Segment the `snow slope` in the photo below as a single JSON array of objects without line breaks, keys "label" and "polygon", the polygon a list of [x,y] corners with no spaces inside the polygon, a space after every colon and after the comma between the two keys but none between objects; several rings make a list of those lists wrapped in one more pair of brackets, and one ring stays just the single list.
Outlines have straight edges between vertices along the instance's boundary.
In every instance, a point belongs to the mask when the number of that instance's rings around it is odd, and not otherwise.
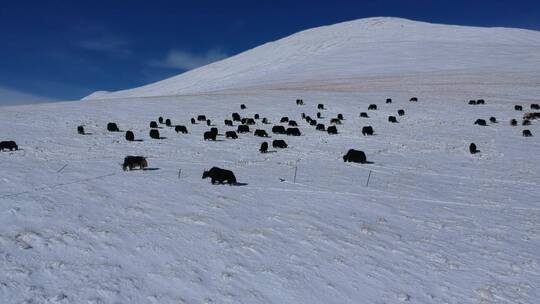
[{"label": "snow slope", "polygon": [[354,78],[425,73],[426,72],[455,72],[482,71],[486,73],[500,72],[527,71],[537,73],[540,60],[540,33],[535,31],[503,28],[481,28],[432,24],[397,18],[367,18],[303,31],[280,40],[268,43],[227,59],[190,71],[174,77],[138,88],[110,93],[101,91],[90,95],[86,99],[164,96],[205,92],[252,87],[263,87],[295,84],[300,85],[305,82],[336,80]]},{"label": "snow slope", "polygon": [[[417,63],[424,72],[412,74],[395,70],[337,78],[329,76],[356,71],[335,68],[328,77],[294,82],[269,73],[277,81],[262,85],[175,96],[125,98],[7,107],[0,112],[0,140],[16,139],[22,151],[0,153],[0,303],[460,303],[537,303],[540,295],[540,215],[539,122],[528,126],[534,137],[521,137],[522,126],[512,128],[507,122],[524,114],[513,110],[514,104],[528,105],[540,102],[539,65],[525,65],[516,57],[513,65],[508,56],[490,72],[464,57],[461,69],[436,70],[436,59],[430,57]],[[257,113],[275,123],[284,115],[296,120],[304,136],[292,137],[271,134],[272,138],[262,139],[246,133],[237,140],[202,141],[207,125],[189,125],[189,118],[205,113],[222,132],[233,129],[222,124],[234,111],[248,117]],[[302,111],[314,117],[318,102],[327,105],[322,123],[342,112],[345,118],[337,136],[319,132],[300,118]],[[242,186],[212,185],[201,177],[203,170],[213,165],[233,170]],[[183,136],[166,127],[160,129],[163,141],[148,138],[148,123],[161,115],[176,124],[185,124],[191,132]],[[125,155],[146,155],[152,170],[125,172],[119,167]],[[286,139],[290,148],[266,154],[257,152],[262,140]],[[343,163],[341,156],[350,148],[363,150],[373,164]],[[133,130],[138,142],[125,142],[122,133],[105,132],[107,122],[116,121],[122,130]],[[472,126],[475,120],[494,116],[500,121],[486,127]],[[380,107],[366,119],[357,117],[372,102]],[[386,120],[400,108],[407,112],[395,125]],[[377,135],[362,137],[360,128],[372,124]],[[486,98],[485,106],[466,106],[470,98]],[[82,123],[92,135],[78,136],[75,128]],[[467,145],[474,141],[482,153],[471,156]],[[522,46],[524,54],[533,53],[533,44]],[[536,33],[504,29],[513,33],[532,36]],[[295,106],[295,98],[304,98],[305,106]],[[410,96],[419,96],[419,103],[409,103]],[[494,45],[488,53],[498,53],[500,45]],[[191,72],[201,78],[205,68]],[[375,20],[355,21],[349,25],[368,23]],[[394,99],[390,105],[383,102],[388,96]],[[240,112],[241,102],[249,108]],[[256,128],[272,129],[259,123]],[[292,179],[298,167],[296,183]]]}]

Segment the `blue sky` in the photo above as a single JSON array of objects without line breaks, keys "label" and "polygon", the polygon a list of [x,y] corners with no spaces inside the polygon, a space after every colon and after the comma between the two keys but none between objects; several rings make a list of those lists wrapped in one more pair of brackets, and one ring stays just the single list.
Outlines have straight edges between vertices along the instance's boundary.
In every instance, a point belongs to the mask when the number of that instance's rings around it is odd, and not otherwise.
[{"label": "blue sky", "polygon": [[76,100],[97,90],[116,90],[134,87],[175,75],[198,66],[236,54],[266,42],[284,37],[303,29],[366,17],[393,16],[431,22],[463,25],[516,27],[540,30],[540,1],[388,1],[331,1],[323,2],[299,0],[293,1],[126,1],[119,0],[111,1],[14,1],[0,0],[0,105],[24,101]]}]

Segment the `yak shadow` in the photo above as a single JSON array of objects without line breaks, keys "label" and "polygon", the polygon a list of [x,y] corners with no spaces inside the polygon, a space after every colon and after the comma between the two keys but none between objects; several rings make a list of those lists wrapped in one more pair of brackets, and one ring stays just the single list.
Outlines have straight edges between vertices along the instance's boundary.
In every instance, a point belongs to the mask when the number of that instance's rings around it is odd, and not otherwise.
[{"label": "yak shadow", "polygon": [[134,139],[133,142],[142,142],[145,140],[141,139]]},{"label": "yak shadow", "polygon": [[85,133],[79,135],[87,136],[85,135],[93,135],[93,133],[88,133],[85,132]]},{"label": "yak shadow", "polygon": [[277,153],[279,151],[277,150],[270,150],[264,153],[263,154],[273,153]]},{"label": "yak shadow", "polygon": [[156,168],[152,167],[153,168],[144,168],[143,171],[155,171],[160,170],[160,168]]},{"label": "yak shadow", "polygon": [[247,183],[240,183],[239,182],[231,184],[231,186],[246,186],[249,184]]},{"label": "yak shadow", "polygon": [[374,162],[370,161],[366,161],[361,164],[374,164]]}]

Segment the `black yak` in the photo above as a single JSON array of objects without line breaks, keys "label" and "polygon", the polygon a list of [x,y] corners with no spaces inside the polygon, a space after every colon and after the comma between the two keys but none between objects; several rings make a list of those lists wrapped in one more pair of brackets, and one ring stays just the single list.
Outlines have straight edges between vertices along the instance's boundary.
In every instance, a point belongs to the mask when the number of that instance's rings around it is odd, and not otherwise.
[{"label": "black yak", "polygon": [[398,115],[400,116],[404,116],[405,115],[405,111],[403,109],[399,109],[401,110],[398,110]]},{"label": "black yak", "polygon": [[225,136],[226,134],[226,138],[228,138],[237,139],[238,137],[237,133],[234,131],[226,131]]},{"label": "black yak", "polygon": [[522,122],[522,125],[525,126],[530,125],[531,124],[530,120],[526,119],[525,118]]},{"label": "black yak", "polygon": [[266,131],[261,129],[256,129],[254,133],[255,136],[262,137],[268,137],[268,135]]},{"label": "black yak", "polygon": [[0,142],[0,151],[9,150],[9,151],[18,150],[18,146],[15,141],[4,141]]},{"label": "black yak", "polygon": [[469,150],[471,154],[475,154],[480,152],[481,151],[477,150],[477,148],[475,144],[473,143],[471,143],[469,147]]},{"label": "black yak", "polygon": [[209,170],[203,172],[202,179],[204,179],[210,177],[211,179],[211,183],[213,184],[217,183],[222,184],[227,183],[231,185],[236,184],[237,182],[236,178],[233,172],[229,170],[222,169],[217,167],[213,167]]},{"label": "black yak", "polygon": [[522,111],[523,109],[521,105],[515,105],[514,108],[516,111]]},{"label": "black yak", "polygon": [[227,126],[233,126],[233,121],[231,120],[226,120],[228,119],[224,120],[224,124]]},{"label": "black yak", "polygon": [[111,132],[118,132],[120,131],[116,123],[109,122],[107,125],[107,130]]},{"label": "black yak", "polygon": [[304,103],[302,99],[297,99],[296,102],[297,105],[304,105]]},{"label": "black yak", "polygon": [[208,119],[206,120],[207,126],[211,126],[211,121],[212,120]]},{"label": "black yak", "polygon": [[531,109],[536,110],[540,110],[540,105],[538,104],[531,104],[530,107]]},{"label": "black yak", "polygon": [[188,132],[187,128],[185,127],[187,126],[181,125],[176,125],[175,127],[175,131],[176,133],[180,133],[180,132],[184,134],[187,134]]},{"label": "black yak", "polygon": [[518,123],[516,119],[512,119],[510,122],[510,125],[513,126],[517,126]]},{"label": "black yak", "polygon": [[485,126],[487,125],[486,121],[483,119],[477,119],[474,124],[476,125]]},{"label": "black yak", "polygon": [[274,140],[272,144],[273,148],[279,148],[283,149],[288,147],[288,146],[284,140]]},{"label": "black yak", "polygon": [[276,125],[278,126],[273,126],[272,129],[272,133],[279,134],[285,134],[286,132],[286,130],[284,126]]},{"label": "black yak", "polygon": [[161,116],[158,118],[158,122],[161,124],[165,123],[164,122],[163,116],[162,118]]},{"label": "black yak", "polygon": [[237,130],[238,133],[246,133],[250,132],[249,126],[247,125],[238,125]]},{"label": "black yak", "polygon": [[301,133],[299,129],[297,128],[287,128],[286,131],[286,135],[293,136],[301,136]]},{"label": "black yak", "polygon": [[360,117],[365,118],[369,118],[368,114],[365,112],[361,112],[360,115]]},{"label": "black yak", "polygon": [[335,126],[329,126],[327,129],[327,133],[332,135],[333,134],[337,134],[338,132],[337,127]]},{"label": "black yak", "polygon": [[316,115],[319,120],[322,116],[323,115],[319,112],[318,111]]},{"label": "black yak", "polygon": [[309,116],[306,116],[305,118],[306,122],[310,123],[312,120],[313,119]]},{"label": "black yak", "polygon": [[317,109],[324,110],[325,108],[324,109],[324,104],[318,104]]},{"label": "black yak", "polygon": [[245,104],[241,104],[240,107],[242,109],[246,109],[246,108]]},{"label": "black yak", "polygon": [[205,133],[204,131],[203,137],[205,141],[208,140],[210,140],[215,141],[216,139],[217,134],[211,131],[206,131]]},{"label": "black yak", "polygon": [[410,100],[410,102],[417,102],[418,100],[418,98],[416,97],[411,97]]},{"label": "black yak", "polygon": [[368,106],[368,110],[377,110],[377,105],[375,104],[371,104]]},{"label": "black yak", "polygon": [[283,117],[280,119],[280,123],[285,123],[289,121],[289,118],[287,117]]},{"label": "black yak", "polygon": [[316,126],[317,124],[317,120],[312,120],[308,123],[312,126]]},{"label": "black yak", "polygon": [[365,137],[366,135],[370,136],[374,134],[374,131],[372,127],[370,126],[364,126],[362,129],[362,133]]},{"label": "black yak", "polygon": [[233,121],[241,121],[241,116],[239,114],[235,112],[236,113],[232,113],[232,117]]},{"label": "black yak", "polygon": [[532,134],[530,130],[526,129],[522,131],[522,136],[527,137],[533,136],[532,135]]},{"label": "black yak", "polygon": [[291,126],[298,126],[297,122],[294,120],[289,120],[288,125]]},{"label": "black yak", "polygon": [[316,129],[317,130],[321,131],[325,131],[325,125],[323,124],[317,124]]},{"label": "black yak", "polygon": [[476,101],[474,100],[469,100],[468,104],[471,105],[476,105]]},{"label": "black yak", "polygon": [[492,116],[492,117],[489,118],[489,121],[493,123],[497,123],[497,122],[496,118]]},{"label": "black yak", "polygon": [[146,158],[142,156],[126,156],[123,163],[122,167],[124,171],[131,170],[132,170],[136,167],[138,167],[142,170],[149,166],[148,165]]},{"label": "black yak", "polygon": [[331,124],[340,124],[342,123],[340,119],[338,118],[332,118],[330,121]]},{"label": "black yak", "polygon": [[392,103],[392,99],[391,98],[387,98],[386,100],[386,104]]},{"label": "black yak", "polygon": [[253,118],[249,118],[247,119],[245,124],[250,125],[255,125],[256,123],[254,119]]},{"label": "black yak", "polygon": [[213,126],[210,130],[210,132],[214,133],[214,135],[215,133],[217,137],[218,133],[218,128],[214,127]]},{"label": "black yak", "polygon": [[478,99],[476,102],[477,105],[481,105],[485,104],[485,100],[483,99]]},{"label": "black yak", "polygon": [[150,124],[150,128],[158,128],[158,125],[156,121],[151,121]]},{"label": "black yak", "polygon": [[131,131],[127,131],[125,134],[125,139],[128,141],[133,141],[135,140],[134,135],[135,134]]},{"label": "black yak", "polygon": [[344,120],[343,115],[342,114],[338,114],[337,117],[339,120]]},{"label": "black yak", "polygon": [[255,120],[258,120],[260,118],[259,114],[255,114],[254,117]]},{"label": "black yak", "polygon": [[306,115],[303,111],[301,114],[301,118],[304,119],[306,118]]},{"label": "black yak", "polygon": [[268,120],[265,116],[262,120],[262,123],[265,124],[269,124]]},{"label": "black yak", "polygon": [[173,126],[172,125],[172,123],[170,119],[166,119],[165,121],[165,125],[169,127]]},{"label": "black yak", "polygon": [[160,139],[160,134],[158,130],[156,129],[151,129],[149,133],[149,136],[153,139]]},{"label": "black yak", "polygon": [[197,118],[198,121],[206,121],[207,119],[205,115],[198,115]]},{"label": "black yak", "polygon": [[197,124],[195,118],[191,118],[191,124]]},{"label": "black yak", "polygon": [[268,150],[268,144],[267,142],[263,142],[260,147],[259,151],[262,153],[266,153]]},{"label": "black yak", "polygon": [[343,156],[344,163],[345,162],[353,162],[360,163],[364,164],[367,161],[365,153],[362,151],[351,149]]},{"label": "black yak", "polygon": [[83,126],[78,126],[77,129],[78,134],[85,135],[85,131]]},{"label": "black yak", "polygon": [[388,121],[392,123],[396,123],[398,122],[395,116],[389,116],[388,119]]}]

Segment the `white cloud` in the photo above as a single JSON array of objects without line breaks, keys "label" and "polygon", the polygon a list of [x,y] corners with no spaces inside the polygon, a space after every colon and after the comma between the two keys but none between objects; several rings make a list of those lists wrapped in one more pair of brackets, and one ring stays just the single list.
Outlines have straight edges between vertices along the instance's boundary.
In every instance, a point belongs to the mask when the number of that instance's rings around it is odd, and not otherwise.
[{"label": "white cloud", "polygon": [[196,54],[181,50],[171,50],[163,60],[156,60],[150,61],[150,65],[156,67],[160,67],[176,69],[189,70],[202,66],[227,58],[228,56],[227,54],[216,48],[217,49],[211,49],[203,54]]},{"label": "white cloud", "polygon": [[11,89],[0,86],[0,106],[16,105],[21,104],[27,104],[54,101],[48,98],[34,95]]},{"label": "white cloud", "polygon": [[97,38],[84,40],[83,40],[78,43],[78,46],[84,49],[95,51],[99,51],[117,55],[126,55],[131,53],[131,50],[129,48],[130,43],[126,40],[118,37],[110,36],[105,36]]}]

